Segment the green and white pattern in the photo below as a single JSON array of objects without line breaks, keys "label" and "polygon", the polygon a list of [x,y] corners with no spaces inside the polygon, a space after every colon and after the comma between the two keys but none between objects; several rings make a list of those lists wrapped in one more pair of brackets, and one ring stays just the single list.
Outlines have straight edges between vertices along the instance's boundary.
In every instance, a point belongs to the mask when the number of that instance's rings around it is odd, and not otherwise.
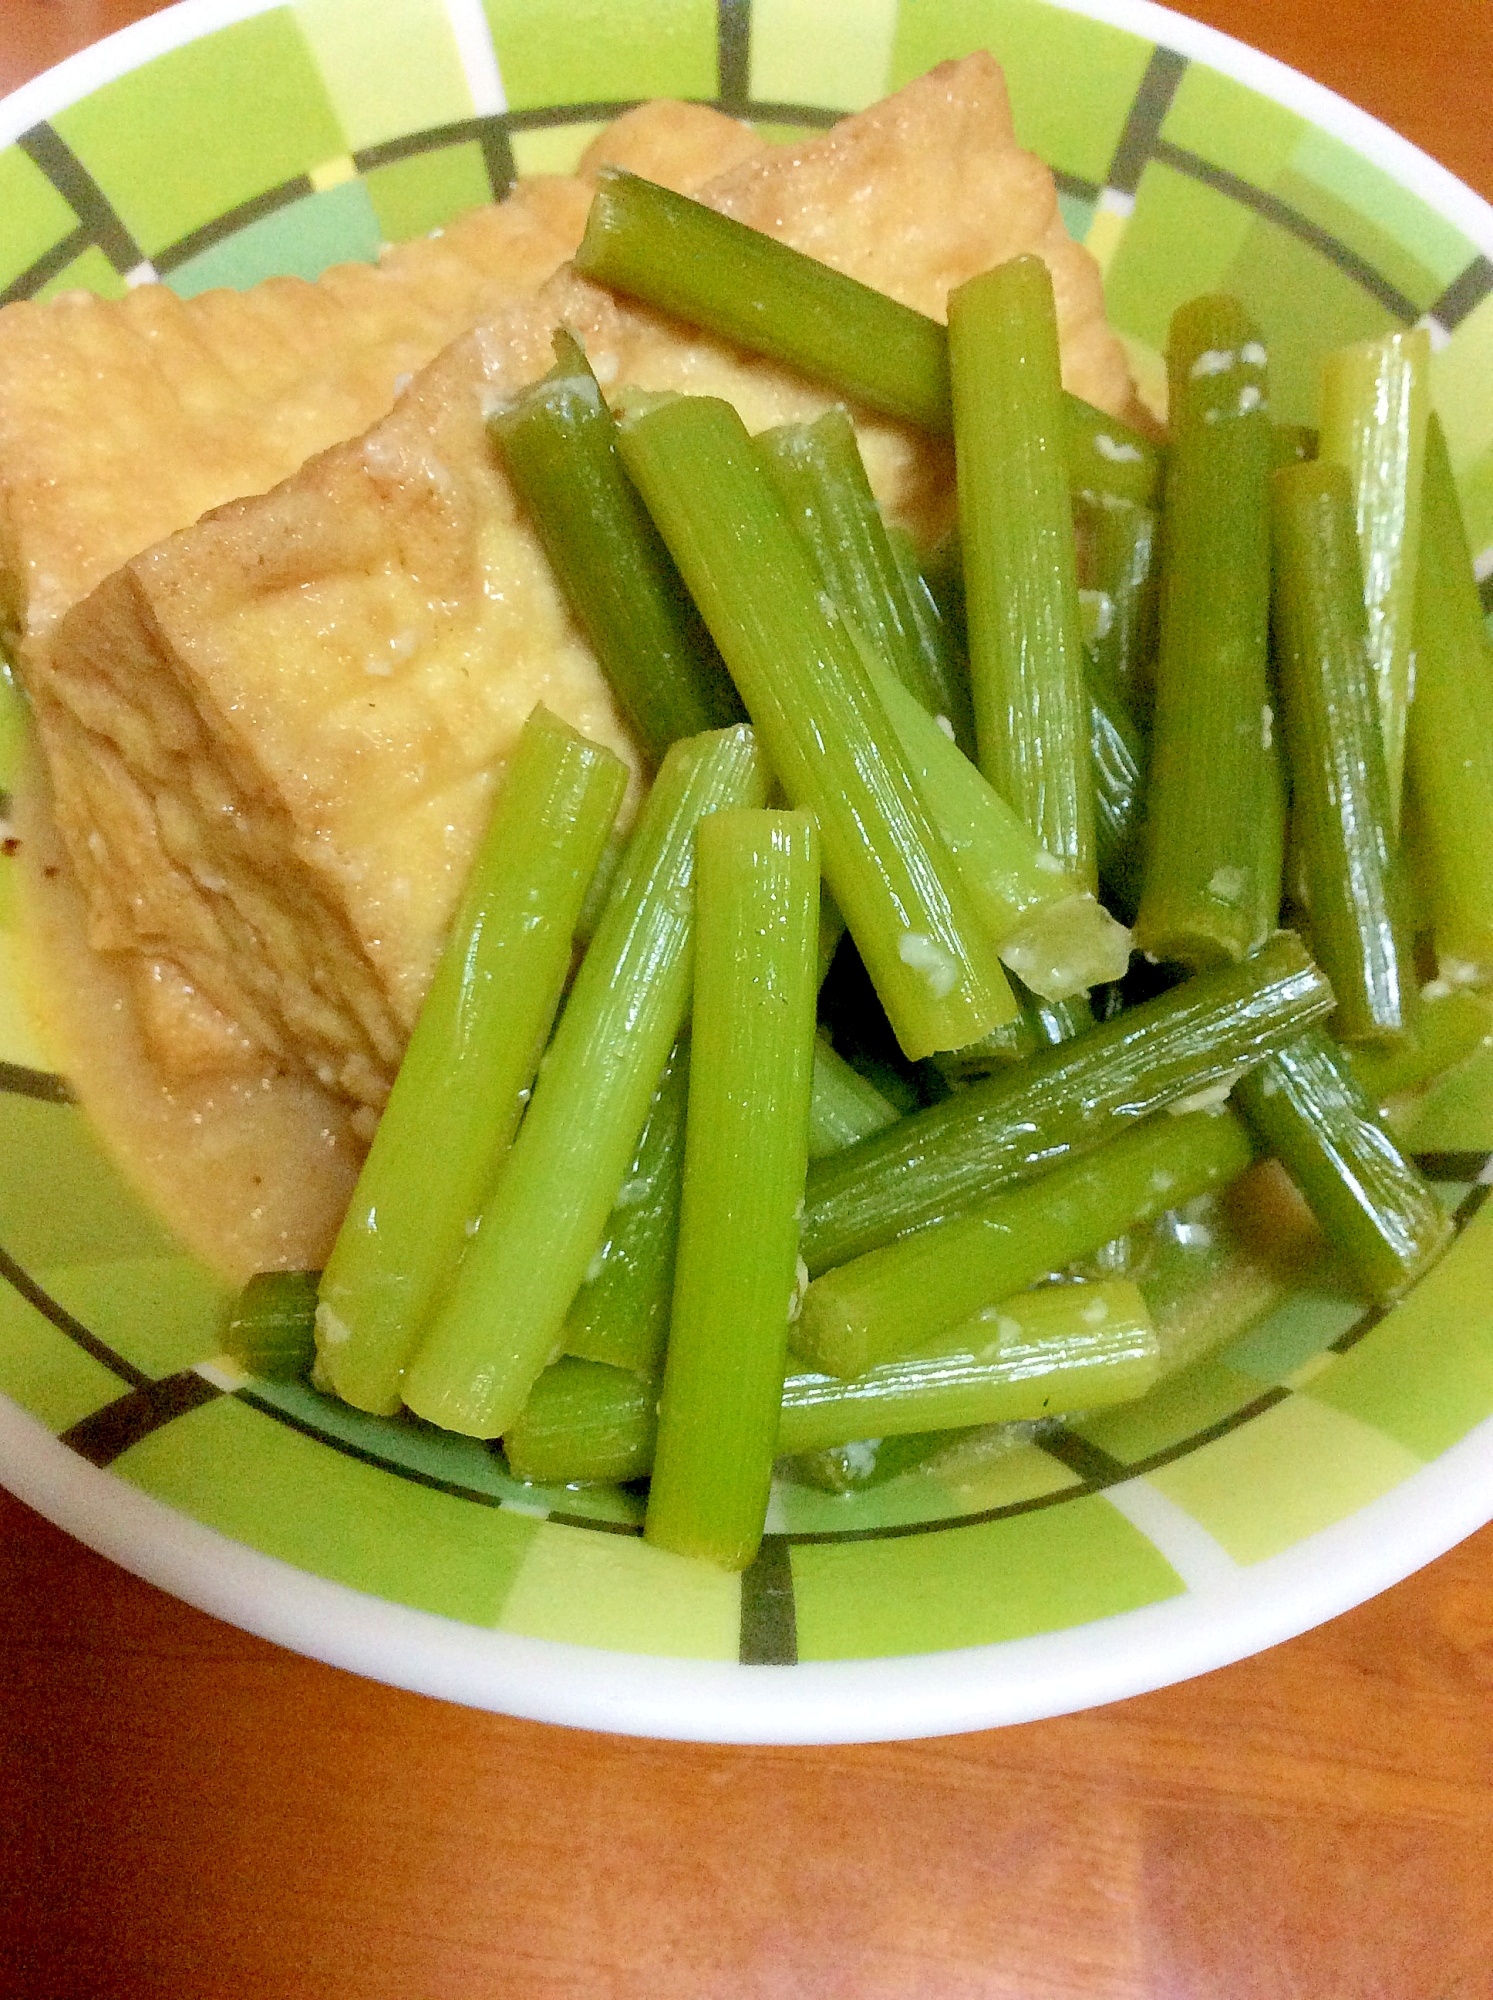
[{"label": "green and white pattern", "polygon": [[[176,1249],[101,1153],[16,998],[11,884],[0,877],[0,1390],[96,1468],[244,1546],[360,1594],[496,1634],[683,1663],[879,1662],[1061,1634],[1155,1606],[1176,1647],[1120,1685],[1061,1666],[1062,1705],[1158,1682],[1293,1631],[1340,1606],[1329,1590],[1255,1619],[1254,1638],[1206,1640],[1209,1603],[1240,1599],[1242,1572],[1309,1557],[1310,1538],[1370,1513],[1392,1545],[1395,1497],[1493,1418],[1493,1211],[1481,1209],[1493,1139],[1493,1061],[1430,1100],[1414,1138],[1462,1224],[1456,1245],[1414,1295],[1387,1315],[1363,1314],[1325,1281],[1145,1401],[993,1462],[976,1493],[919,1488],[915,1519],[894,1486],[846,1499],[783,1488],[760,1562],[742,1578],[717,1575],[644,1546],[633,1495],[525,1489],[481,1445],[335,1407],[305,1388],[244,1382],[216,1360],[228,1303],[220,1286]],[[1155,369],[1172,306],[1204,288],[1236,290],[1270,335],[1279,414],[1308,418],[1322,348],[1416,321],[1432,329],[1435,384],[1477,546],[1493,543],[1493,228],[1480,204],[1393,140],[1391,173],[1327,127],[1372,139],[1370,123],[1296,81],[1262,96],[1218,65],[1254,70],[1231,45],[1149,7],[1095,0],[1103,20],[1033,0],[650,0],[380,0],[375,34],[361,0],[189,0],[0,105],[0,299],[164,281],[183,294],[363,257],[505,191],[516,173],[568,169],[599,125],[649,95],[704,99],[783,137],[817,129],[949,56],[988,46],[1005,65],[1021,137],[1054,167],[1068,225],[1104,266],[1111,312],[1143,372]],[[671,1728],[645,1700],[600,1708],[513,1689],[521,1647],[491,1683],[494,1704],[612,1727]],[[904,1707],[907,1732],[1044,1711],[1045,1696],[986,1701]],[[726,1707],[682,1734],[898,1734],[896,1724],[732,1723]],[[1454,1537],[1417,1528],[1374,1574],[1385,1583]],[[20,701],[3,689],[0,787],[16,769]],[[489,1699],[456,1671],[412,1680],[467,1699]],[[327,1640],[327,1656],[383,1672],[377,1654]],[[269,1613],[244,1621],[302,1643]]]}]

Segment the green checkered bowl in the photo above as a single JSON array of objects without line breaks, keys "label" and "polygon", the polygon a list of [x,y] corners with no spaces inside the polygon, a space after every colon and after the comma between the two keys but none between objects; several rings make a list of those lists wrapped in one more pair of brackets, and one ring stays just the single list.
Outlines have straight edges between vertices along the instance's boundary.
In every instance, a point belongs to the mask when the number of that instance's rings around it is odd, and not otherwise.
[{"label": "green checkered bowl", "polygon": [[[10,881],[0,879],[0,1478],[41,1512],[120,1563],[220,1617],[350,1669],[457,1700],[588,1727],[722,1740],[856,1740],[957,1730],[1070,1710],[1166,1683],[1276,1643],[1390,1585],[1493,1516],[1493,1211],[1479,1208],[1493,1141],[1493,1061],[1481,1059],[1426,1100],[1411,1136],[1461,1224],[1449,1255],[1392,1313],[1366,1315],[1322,1270],[1265,1319],[1136,1405],[1080,1425],[1059,1453],[1030,1442],[987,1467],[982,1484],[834,1498],[788,1487],[777,1494],[761,1561],[738,1578],[647,1548],[628,1493],[522,1488],[480,1444],[357,1415],[298,1387],[245,1381],[220,1361],[225,1292],[140,1205],[102,1152],[23,1007]],[[1074,9],[1032,0],[639,0],[190,0],[63,65],[0,106],[0,298],[162,281],[185,293],[367,256],[486,198],[513,173],[567,168],[601,121],[654,94],[710,99],[775,131],[815,129],[949,56],[987,45],[1005,65],[1021,137],[1055,169],[1067,224],[1104,266],[1111,314],[1146,378],[1175,304],[1206,288],[1241,293],[1270,336],[1277,413],[1308,419],[1321,349],[1414,321],[1431,328],[1434,380],[1477,548],[1493,541],[1493,212],[1412,147],[1296,74],[1155,6],[1102,0]],[[25,716],[9,693],[0,714],[0,785],[15,783]]]}]

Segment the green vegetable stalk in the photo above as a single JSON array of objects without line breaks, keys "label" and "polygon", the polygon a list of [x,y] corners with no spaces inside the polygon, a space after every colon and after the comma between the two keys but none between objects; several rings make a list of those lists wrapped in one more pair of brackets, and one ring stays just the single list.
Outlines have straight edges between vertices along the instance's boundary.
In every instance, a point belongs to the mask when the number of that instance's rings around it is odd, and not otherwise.
[{"label": "green vegetable stalk", "polygon": [[514,1146],[456,1274],[412,1361],[404,1388],[405,1404],[432,1423],[480,1437],[499,1436],[521,1408],[535,1379],[561,1343],[566,1316],[599,1244],[640,1138],[660,1076],[687,1013],[693,962],[693,885],[696,826],[703,817],[726,806],[761,803],[766,791],[762,763],[750,728],[741,727],[680,741],[668,752],[640,816],[592,945],[582,962]]},{"label": "green vegetable stalk", "polygon": [[1281,885],[1261,878],[1258,824],[1266,800],[1267,668],[1270,575],[1268,491],[1272,438],[1266,402],[1267,353],[1254,324],[1235,300],[1220,296],[1195,300],[1173,316],[1168,349],[1172,440],[1168,458],[1153,731],[1147,784],[1144,880],[1135,926],[1137,945],[1152,957],[1196,968],[1242,957],[1260,944],[1277,920]]},{"label": "green vegetable stalk", "polygon": [[869,672],[864,645],[819,585],[734,409],[711,398],[676,398],[625,416],[619,430],[621,453],[736,680],[775,774],[790,802],[818,820],[826,879],[904,1051],[911,1058],[965,1045],[1016,1013],[1016,1004],[954,862],[933,823]]},{"label": "green vegetable stalk", "polygon": [[1412,655],[1426,429],[1429,412],[1430,337],[1423,329],[1394,333],[1336,350],[1324,363],[1319,458],[1347,467],[1352,483],[1369,633],[1369,650],[1376,679],[1392,815],[1398,827],[1413,674]]},{"label": "green vegetable stalk", "polygon": [[617,758],[536,706],[519,739],[448,940],[321,1280],[317,1321],[317,1381],[357,1407],[381,1415],[398,1411],[408,1364],[441,1292],[449,1284],[513,1136],[571,966],[574,933],[587,889],[620,806],[628,774]]},{"label": "green vegetable stalk", "polygon": [[949,342],[971,684],[980,770],[1083,889],[1097,888],[1094,810],[1089,754],[1089,729],[1072,513],[1065,458],[1056,317],[1051,278],[1041,258],[1026,255],[999,266],[957,288],[949,299]]},{"label": "green vegetable stalk", "polygon": [[755,1557],[766,1515],[795,1289],[815,1036],[818,845],[813,820],[805,813],[720,812],[701,822],[697,840],[697,937],[687,1138],[673,1310],[660,1399],[658,1435],[644,1535],[659,1546],[740,1570]]}]

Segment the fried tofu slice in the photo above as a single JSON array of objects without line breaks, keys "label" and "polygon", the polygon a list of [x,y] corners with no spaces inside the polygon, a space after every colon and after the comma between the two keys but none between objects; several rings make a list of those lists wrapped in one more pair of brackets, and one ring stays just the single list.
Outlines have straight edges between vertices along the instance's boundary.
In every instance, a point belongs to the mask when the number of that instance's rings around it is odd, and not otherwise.
[{"label": "fried tofu slice", "polygon": [[338,266],[315,282],[279,277],[243,293],[214,291],[183,301],[163,285],[144,286],[113,302],[80,293],[47,302],[21,302],[0,313],[0,564],[6,580],[5,624],[12,641],[32,641],[118,564],[225,501],[274,486],[315,452],[364,429],[392,405],[399,376],[415,373],[457,334],[511,294],[535,290],[573,250],[589,199],[584,184],[557,179],[524,187],[504,204],[463,217],[441,238],[402,246],[379,266]]},{"label": "fried tofu slice", "polygon": [[143,286],[114,301],[81,292],[0,310],[0,638],[20,651],[41,639],[62,613],[125,560],[228,500],[269,489],[329,445],[362,432],[391,408],[401,383],[484,316],[537,289],[571,255],[583,231],[596,166],[611,161],[687,192],[763,147],[748,126],[702,106],[657,102],[623,115],[591,144],[581,174],[521,181],[506,201],[462,215],[437,235],[392,247],[377,265],[334,266],[315,281],[276,277],[246,292],[214,290],[183,301],[163,285]]},{"label": "fried tofu slice", "polygon": [[[637,753],[486,440],[484,415],[550,366],[553,328],[570,326],[605,384],[724,395],[752,428],[817,416],[833,399],[820,387],[614,297],[565,271],[446,350],[365,436],[327,451],[271,493],[223,508],[125,565],[65,618],[31,681],[57,784],[58,813],[88,895],[96,944],[167,965],[258,1045],[366,1106],[381,1103],[428,980],[504,760],[536,700],[640,767]],[[886,273],[848,192],[884,209],[900,297],[939,310],[951,282],[1021,249],[1051,250],[1061,269],[1062,341],[1077,350],[1071,384],[1112,410],[1128,408],[1131,387],[1117,343],[1103,331],[1098,274],[1061,234],[1050,176],[1016,151],[1001,75],[988,58],[969,58],[783,157],[748,158],[703,192],[842,267]],[[948,448],[862,412],[857,426],[874,489],[892,516],[925,536],[947,520],[951,487]]]},{"label": "fried tofu slice", "polygon": [[993,265],[1027,252],[1042,256],[1052,275],[1061,338],[1063,386],[1111,414],[1152,423],[1137,398],[1122,347],[1106,323],[1100,274],[1093,258],[1066,234],[1049,168],[1017,145],[1002,73],[990,54],[979,52],[959,62],[942,64],[867,112],[802,145],[761,152],[713,183],[701,196],[710,206],[817,259],[935,319],[946,320],[949,291]]},{"label": "fried tofu slice", "polygon": [[[624,113],[591,142],[575,175],[522,181],[506,201],[464,214],[434,236],[390,248],[378,265],[335,266],[313,283],[280,277],[244,293],[218,289],[184,301],[163,286],[144,287],[115,302],[80,293],[0,311],[0,641],[35,671],[57,618],[123,561],[228,500],[270,488],[331,443],[358,434],[390,408],[400,388],[453,338],[513,297],[531,294],[570,255],[582,233],[597,167],[612,162],[686,193],[763,148],[752,128],[705,106],[658,100]],[[135,987],[142,1026],[172,1076],[204,1074],[253,1056],[255,1041],[164,960],[142,962]]]}]

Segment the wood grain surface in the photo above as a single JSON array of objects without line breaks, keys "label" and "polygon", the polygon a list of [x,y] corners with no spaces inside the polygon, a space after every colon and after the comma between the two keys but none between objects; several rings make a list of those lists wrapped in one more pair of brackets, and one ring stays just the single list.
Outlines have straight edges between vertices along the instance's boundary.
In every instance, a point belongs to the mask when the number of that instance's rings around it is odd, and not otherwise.
[{"label": "wood grain surface", "polygon": [[[1170,1690],[1059,1721],[958,1738],[856,1749],[724,1749],[637,1742],[514,1722],[388,1690],[292,1656],[192,1611],[94,1557],[0,1494],[0,2000],[479,2000],[1304,2000],[1493,2000],[1493,1528],[1371,1604],[1268,1654]],[[1300,67],[1382,117],[1493,198],[1493,5],[1479,0],[1200,0],[1184,9]],[[123,0],[0,0],[0,88],[152,8]]]}]

